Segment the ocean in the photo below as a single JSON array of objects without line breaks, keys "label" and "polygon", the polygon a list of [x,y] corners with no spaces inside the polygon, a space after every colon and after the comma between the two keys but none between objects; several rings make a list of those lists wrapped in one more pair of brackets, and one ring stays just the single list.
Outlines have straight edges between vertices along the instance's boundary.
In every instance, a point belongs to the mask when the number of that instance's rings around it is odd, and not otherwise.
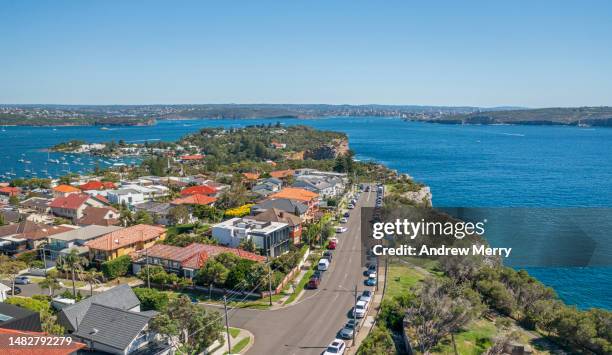
[{"label": "ocean", "polygon": [[[315,119],[280,119],[283,124],[305,124],[321,129],[346,132],[351,146],[359,160],[375,160],[409,175],[431,187],[434,206],[473,207],[612,207],[612,129],[555,126],[475,125],[446,125],[403,121],[397,118],[361,117],[335,117]],[[21,175],[36,173],[36,177],[61,175],[68,171],[86,171],[96,165],[105,166],[117,163],[106,159],[98,161],[55,153],[48,154],[45,149],[57,143],[73,139],[97,142],[122,139],[128,142],[142,142],[146,140],[173,140],[204,127],[237,127],[254,124],[275,123],[277,119],[232,120],[200,119],[177,121],[161,121],[156,126],[138,127],[115,127],[105,130],[95,127],[6,127],[0,134],[0,175],[10,174]],[[598,307],[612,309],[612,268],[604,267],[571,268],[528,268],[529,272],[546,284],[554,288],[564,301],[582,308]],[[48,162],[48,158],[60,160],[60,164]]]}]

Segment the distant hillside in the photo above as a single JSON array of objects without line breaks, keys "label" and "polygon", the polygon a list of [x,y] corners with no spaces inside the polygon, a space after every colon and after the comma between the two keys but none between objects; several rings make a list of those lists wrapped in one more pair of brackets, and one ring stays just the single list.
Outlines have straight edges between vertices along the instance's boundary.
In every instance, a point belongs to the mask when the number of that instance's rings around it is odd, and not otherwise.
[{"label": "distant hillside", "polygon": [[421,121],[452,124],[520,124],[543,125],[574,125],[607,126],[612,127],[612,107],[605,107],[550,108],[497,111],[476,112],[465,114],[456,114],[442,115],[436,118],[412,119]]}]

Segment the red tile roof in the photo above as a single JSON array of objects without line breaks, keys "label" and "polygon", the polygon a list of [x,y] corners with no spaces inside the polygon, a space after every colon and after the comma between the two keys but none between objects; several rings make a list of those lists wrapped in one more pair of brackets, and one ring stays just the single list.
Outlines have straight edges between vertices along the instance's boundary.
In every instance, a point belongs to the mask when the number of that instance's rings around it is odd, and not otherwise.
[{"label": "red tile roof", "polygon": [[276,178],[283,178],[291,176],[295,175],[294,174],[294,170],[287,169],[289,170],[279,170],[270,172],[270,176]]},{"label": "red tile roof", "polygon": [[79,186],[80,189],[84,191],[91,190],[98,190],[113,189],[115,188],[115,184],[111,182],[104,182],[93,180]]},{"label": "red tile roof", "polygon": [[185,204],[190,205],[209,205],[213,203],[217,200],[215,197],[211,197],[206,195],[199,194],[191,195],[173,200],[169,203],[176,205],[181,205]]},{"label": "red tile roof", "polygon": [[85,194],[70,194],[64,197],[57,197],[52,200],[49,206],[52,208],[77,209],[82,206],[90,197],[89,195]]},{"label": "red tile roof", "polygon": [[21,189],[17,187],[13,187],[7,186],[8,187],[4,187],[0,188],[0,194],[11,195],[15,195],[20,193],[21,191]]},{"label": "red tile roof", "polygon": [[213,245],[201,244],[197,243],[193,243],[185,247],[181,247],[159,244],[154,245],[145,251],[139,251],[136,255],[141,256],[146,255],[157,258],[180,262],[183,267],[194,269],[199,269],[209,258],[213,258],[222,253],[231,253],[241,258],[259,262],[265,261],[265,257],[239,249]]},{"label": "red tile roof", "polygon": [[102,236],[99,238],[86,242],[85,245],[92,249],[104,250],[108,251],[118,249],[144,240],[144,242],[156,239],[167,231],[164,227],[141,224],[118,230]]},{"label": "red tile roof", "polygon": [[196,154],[192,155],[184,155],[180,157],[181,160],[185,160],[190,161],[200,160],[204,159],[204,156],[200,154]]},{"label": "red tile roof", "polygon": [[106,226],[117,225],[119,222],[119,220],[114,218],[106,219],[107,215],[111,212],[118,214],[118,212],[115,208],[109,207],[90,207],[85,208],[83,212],[83,217],[78,220],[78,225],[97,225]]},{"label": "red tile roof", "polygon": [[246,179],[251,180],[256,180],[258,179],[260,175],[257,173],[251,173],[247,172],[242,174]]},{"label": "red tile roof", "polygon": [[19,223],[0,227],[0,236],[4,236],[15,235],[19,237],[31,240],[39,240],[55,234],[61,233],[72,230],[72,228],[65,226],[56,226],[41,224],[25,220]]},{"label": "red tile roof", "polygon": [[304,189],[287,187],[276,193],[269,196],[270,199],[275,198],[282,198],[295,200],[308,202],[318,197],[318,194]]},{"label": "red tile roof", "polygon": [[212,195],[217,193],[217,188],[211,186],[205,185],[199,185],[197,186],[191,186],[186,188],[181,191],[181,195],[185,196],[197,194],[208,195]]}]

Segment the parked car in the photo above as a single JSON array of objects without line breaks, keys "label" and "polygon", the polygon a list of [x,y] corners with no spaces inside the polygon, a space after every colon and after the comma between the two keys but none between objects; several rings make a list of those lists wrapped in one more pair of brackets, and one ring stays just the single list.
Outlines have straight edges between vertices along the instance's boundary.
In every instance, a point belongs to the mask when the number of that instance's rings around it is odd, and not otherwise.
[{"label": "parked car", "polygon": [[352,319],[351,318],[344,326],[340,331],[339,334],[341,338],[346,339],[352,339],[356,328],[357,323]]},{"label": "parked car", "polygon": [[330,263],[333,257],[333,255],[332,251],[329,250],[324,252],[323,257],[324,258],[330,261]]},{"label": "parked car", "polygon": [[307,287],[310,289],[317,289],[320,283],[320,278],[313,275],[309,280]]},{"label": "parked car", "polygon": [[316,277],[320,279],[321,280],[322,280],[323,272],[319,270],[315,270],[312,276],[312,277]]},{"label": "parked car", "polygon": [[30,284],[31,282],[31,281],[28,276],[17,276],[15,279],[15,284],[22,284],[20,285]]},{"label": "parked car", "polygon": [[335,232],[338,233],[343,233],[347,231],[348,229],[345,227],[341,226],[337,226],[335,229]]},{"label": "parked car", "polygon": [[354,209],[355,208],[355,204],[354,206],[352,203],[348,205],[348,209]]},{"label": "parked car", "polygon": [[328,270],[330,264],[329,260],[325,259],[320,259],[318,265],[317,264],[317,269],[321,271],[325,271]]},{"label": "parked car", "polygon": [[337,245],[337,242],[330,240],[328,243],[327,248],[331,250],[335,250]]},{"label": "parked car", "polygon": [[372,298],[372,292],[369,290],[364,290],[362,294],[359,299],[360,300],[361,300],[367,303],[368,305]]},{"label": "parked car", "polygon": [[[13,290],[14,290],[14,294],[17,295],[21,293],[22,292],[21,288],[20,288],[16,286],[15,286]],[[7,294],[7,295],[12,296],[12,291],[8,291]]]},{"label": "parked car", "polygon": [[353,309],[353,316],[357,318],[361,318],[365,317],[367,306],[367,304],[363,301],[358,301]]},{"label": "parked car", "polygon": [[344,213],[344,217],[348,218],[350,215],[350,211],[349,213],[348,211]]},{"label": "parked car", "polygon": [[336,355],[340,354],[340,355],[344,354],[346,349],[346,345],[344,341],[340,339],[334,339],[328,346],[323,354],[324,355]]},{"label": "parked car", "polygon": [[366,285],[369,286],[376,286],[376,284],[377,282],[375,277],[369,277],[365,282]]},{"label": "parked car", "polygon": [[368,266],[368,268],[365,272],[364,270],[364,275],[368,276],[372,274],[376,275],[376,264],[374,263],[370,263]]},{"label": "parked car", "polygon": [[340,219],[341,224],[342,223],[346,223],[348,222],[348,218],[344,217]]}]

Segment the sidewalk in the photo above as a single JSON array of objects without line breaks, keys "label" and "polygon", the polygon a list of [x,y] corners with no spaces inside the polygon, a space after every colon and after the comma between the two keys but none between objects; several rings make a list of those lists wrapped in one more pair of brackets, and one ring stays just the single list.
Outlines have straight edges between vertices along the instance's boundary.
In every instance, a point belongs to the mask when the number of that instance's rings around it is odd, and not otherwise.
[{"label": "sidewalk", "polygon": [[[240,330],[236,337],[229,336],[231,337],[232,354],[243,354],[247,352],[254,342],[254,335],[246,329],[232,328]],[[216,341],[208,348],[210,349],[216,349],[209,355],[223,355],[228,353],[227,335],[224,329],[224,342],[222,346],[220,342]],[[245,339],[249,339],[247,345],[243,345]]]},{"label": "sidewalk", "polygon": [[379,271],[377,283],[377,289],[374,295],[371,306],[366,317],[365,318],[363,323],[355,338],[355,344],[350,340],[347,341],[347,349],[346,354],[355,354],[360,345],[369,334],[376,322],[376,318],[378,314],[384,295],[384,291],[386,280],[386,267],[382,268],[379,265]]}]

